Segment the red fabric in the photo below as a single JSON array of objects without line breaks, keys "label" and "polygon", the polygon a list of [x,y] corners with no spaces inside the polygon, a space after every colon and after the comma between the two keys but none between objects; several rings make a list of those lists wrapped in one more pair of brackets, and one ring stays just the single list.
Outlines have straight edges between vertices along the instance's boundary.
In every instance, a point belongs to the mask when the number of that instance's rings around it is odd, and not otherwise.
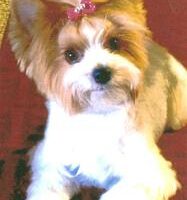
[{"label": "red fabric", "polygon": [[181,61],[187,66],[187,0],[145,0],[145,5],[148,10],[148,23],[153,33],[154,38],[161,44],[168,48],[170,52],[171,52]]},{"label": "red fabric", "polygon": [[1,48],[0,57],[0,103],[0,110],[1,108],[0,117],[0,129],[1,133],[0,144],[0,148],[17,148],[21,146],[24,142],[23,137],[24,139],[24,134],[29,133],[33,128],[42,123],[44,123],[47,114],[43,102],[43,98],[38,94],[34,85],[23,73],[20,73],[16,65],[16,62],[12,53],[11,52],[9,44],[6,38]]},{"label": "red fabric", "polygon": [[[11,51],[6,37],[0,51],[0,159],[6,158],[6,166],[4,176],[6,176],[1,183],[0,200],[8,200],[8,195],[11,191],[11,185],[13,185],[13,178],[14,164],[15,160],[12,157],[10,152],[25,145],[27,135],[32,132],[33,129],[39,125],[45,123],[47,113],[44,104],[44,99],[38,94],[34,85],[31,81],[26,78],[24,74],[20,73],[18,69],[13,55]],[[145,4],[148,9],[148,23],[153,33],[155,40],[167,47],[181,62],[187,66],[187,0],[170,0],[166,1],[160,0],[153,0],[155,1],[146,0]],[[174,167],[177,169],[180,180],[184,188],[176,195],[175,200],[187,200],[187,132],[187,128],[185,128],[172,135],[164,135],[160,142],[161,149],[166,157],[174,163]]]}]

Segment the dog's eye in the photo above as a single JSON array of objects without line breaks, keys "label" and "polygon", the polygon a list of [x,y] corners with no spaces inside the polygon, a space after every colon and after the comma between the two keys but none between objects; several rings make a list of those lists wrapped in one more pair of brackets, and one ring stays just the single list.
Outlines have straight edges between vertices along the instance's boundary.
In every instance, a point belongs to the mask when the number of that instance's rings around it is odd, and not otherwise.
[{"label": "dog's eye", "polygon": [[64,54],[65,56],[66,61],[70,64],[74,64],[78,62],[79,62],[80,58],[80,56],[78,52],[76,50],[72,49],[67,49],[69,50],[66,50]]},{"label": "dog's eye", "polygon": [[108,41],[108,47],[113,51],[121,49],[120,48],[120,40],[119,39],[115,37],[111,37]]}]

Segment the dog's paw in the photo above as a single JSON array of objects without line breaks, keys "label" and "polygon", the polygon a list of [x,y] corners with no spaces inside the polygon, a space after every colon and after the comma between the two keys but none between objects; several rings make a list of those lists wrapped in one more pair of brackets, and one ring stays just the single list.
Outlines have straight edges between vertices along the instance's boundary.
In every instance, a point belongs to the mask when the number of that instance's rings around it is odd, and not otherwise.
[{"label": "dog's paw", "polygon": [[121,188],[121,191],[117,189],[114,189],[114,188],[110,190],[101,196],[100,200],[125,200],[123,199],[128,200],[154,200],[152,199],[151,199],[149,194],[147,193],[145,189],[137,187],[138,188],[127,188],[123,187],[125,188]]},{"label": "dog's paw", "polygon": [[52,191],[51,192],[47,192],[46,194],[46,192],[38,194],[30,195],[25,199],[28,200],[70,200],[69,196],[66,196],[68,195],[61,193],[60,195],[58,192],[58,194]]},{"label": "dog's paw", "polygon": [[171,170],[173,169],[168,169],[166,174],[161,174],[164,175],[158,178],[157,176],[157,180],[152,180],[152,182],[148,182],[151,184],[143,183],[144,182],[137,184],[127,184],[127,181],[122,181],[115,185],[109,190],[101,196],[100,200],[114,200],[112,199],[119,200],[168,200],[171,198],[170,197],[174,196],[176,192],[180,187],[180,183],[177,181],[175,171]]},{"label": "dog's paw", "polygon": [[158,184],[158,188],[156,192],[158,194],[158,198],[156,200],[164,199],[165,200],[169,199],[176,194],[177,190],[181,189],[181,185],[177,179],[177,176],[175,171],[173,170],[170,162],[167,162],[169,166],[170,165],[167,169],[163,169],[162,173],[163,173],[161,177],[160,178],[160,184]]}]

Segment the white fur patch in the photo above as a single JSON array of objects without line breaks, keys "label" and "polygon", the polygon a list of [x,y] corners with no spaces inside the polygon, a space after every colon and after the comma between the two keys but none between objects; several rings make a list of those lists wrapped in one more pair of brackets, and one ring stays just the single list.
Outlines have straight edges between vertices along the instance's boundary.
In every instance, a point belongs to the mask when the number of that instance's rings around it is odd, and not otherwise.
[{"label": "white fur patch", "polygon": [[63,108],[54,102],[50,102],[48,107],[49,109],[49,118],[44,140],[37,148],[32,164],[33,175],[32,184],[30,185],[28,194],[33,196],[38,193],[37,197],[51,190],[60,195],[60,188],[63,187],[69,189],[64,194],[71,196],[78,189],[79,185],[103,187],[110,190],[100,200],[110,199],[115,196],[124,197],[135,200],[139,194],[142,200],[158,200],[166,198],[175,193],[178,186],[179,186],[175,176],[175,172],[171,169],[171,165],[160,155],[159,151],[155,145],[147,142],[143,135],[137,131],[133,126],[132,119],[129,115],[128,109],[133,109],[130,107],[120,107],[114,111],[104,114],[93,113],[87,112],[71,116],[64,112]]}]

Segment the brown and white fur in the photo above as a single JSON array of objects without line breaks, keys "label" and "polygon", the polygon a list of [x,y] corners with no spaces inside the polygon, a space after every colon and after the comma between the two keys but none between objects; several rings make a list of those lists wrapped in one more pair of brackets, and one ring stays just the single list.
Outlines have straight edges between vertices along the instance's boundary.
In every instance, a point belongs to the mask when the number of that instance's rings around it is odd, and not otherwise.
[{"label": "brown and white fur", "polygon": [[[187,73],[184,67],[170,54],[152,40],[151,34],[146,25],[145,11],[141,0],[93,0],[97,7],[95,12],[76,21],[67,20],[66,11],[69,7],[80,5],[78,0],[12,0],[9,38],[14,52],[20,66],[21,71],[25,71],[28,76],[35,81],[38,89],[46,97],[49,112],[48,121],[44,139],[37,147],[31,160],[32,172],[32,180],[27,192],[27,200],[68,200],[79,190],[80,186],[94,186],[106,189],[106,193],[101,196],[100,200],[166,200],[175,194],[180,185],[170,162],[162,156],[156,142],[165,130],[169,128],[176,130],[186,125],[187,119]],[[107,68],[109,75],[105,74]],[[105,71],[102,75],[101,68]],[[97,68],[99,74],[95,73]],[[108,79],[103,81],[103,77]]]}]

